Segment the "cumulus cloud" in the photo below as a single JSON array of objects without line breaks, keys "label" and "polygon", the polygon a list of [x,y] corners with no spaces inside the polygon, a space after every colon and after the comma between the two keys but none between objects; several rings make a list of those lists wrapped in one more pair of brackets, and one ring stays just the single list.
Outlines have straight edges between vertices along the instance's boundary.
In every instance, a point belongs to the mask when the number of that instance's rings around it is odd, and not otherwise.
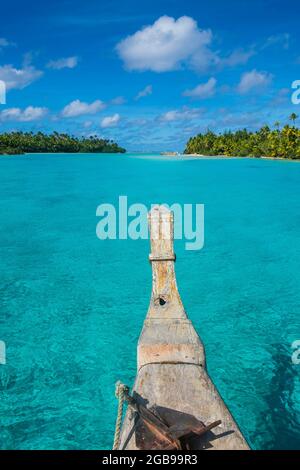
[{"label": "cumulus cloud", "polygon": [[116,47],[118,53],[124,63],[126,68],[130,70],[151,70],[157,72],[162,72],[179,69],[184,64],[188,62],[193,63],[199,67],[206,68],[212,59],[212,54],[208,47],[212,40],[212,34],[210,30],[202,30],[198,28],[197,23],[193,18],[185,16],[180,17],[176,20],[168,16],[162,16],[152,25],[147,26],[119,42]]},{"label": "cumulus cloud", "polygon": [[38,70],[32,65],[24,65],[24,67],[20,69],[15,68],[11,65],[4,65],[0,67],[0,80],[4,81],[6,85],[6,90],[13,89],[22,89],[26,87],[39,78],[43,75],[42,71]]},{"label": "cumulus cloud", "polygon": [[23,110],[19,108],[10,108],[3,110],[0,114],[0,120],[3,121],[29,122],[41,119],[48,113],[48,109],[43,107],[37,107],[29,106]]},{"label": "cumulus cloud", "polygon": [[113,127],[117,125],[120,120],[120,115],[117,113],[111,116],[107,116],[102,119],[101,123],[101,127],[104,128]]},{"label": "cumulus cloud", "polygon": [[100,100],[96,100],[93,102],[89,104],[90,103],[83,102],[78,99],[71,102],[67,105],[66,105],[62,111],[62,116],[67,118],[74,117],[91,114],[95,114],[105,108],[105,104]]},{"label": "cumulus cloud", "polygon": [[200,84],[194,88],[192,89],[185,90],[183,93],[184,96],[190,97],[196,99],[204,99],[212,97],[216,92],[216,85],[217,81],[216,79],[212,77],[206,83]]},{"label": "cumulus cloud", "polygon": [[260,72],[254,69],[253,71],[247,72],[243,74],[239,83],[237,89],[240,94],[244,94],[248,93],[252,91],[258,91],[262,89],[272,82],[272,75],[268,73],[264,72]]},{"label": "cumulus cloud", "polygon": [[233,66],[246,63],[254,53],[253,49],[248,51],[241,49],[234,51],[226,57],[222,57],[212,49],[213,35],[211,29],[200,29],[194,19],[187,16],[183,16],[177,19],[167,16],[162,16],[156,20],[153,24],[145,27],[124,39],[119,42],[116,47],[117,53],[123,61],[126,69],[141,71],[150,70],[156,72],[163,72],[180,69],[185,66],[196,70],[202,72],[214,67],[221,68],[227,66]]},{"label": "cumulus cloud", "polygon": [[136,95],[135,100],[139,100],[140,98],[145,97],[152,94],[152,85],[149,85],[147,86]]},{"label": "cumulus cloud", "polygon": [[78,58],[77,56],[74,56],[66,58],[61,58],[56,60],[52,60],[48,62],[47,67],[51,69],[59,70],[65,68],[69,68],[71,69],[77,66],[78,62]]},{"label": "cumulus cloud", "polygon": [[189,121],[193,119],[197,118],[202,114],[203,110],[204,109],[200,109],[185,107],[182,108],[168,111],[160,116],[159,119],[162,122],[186,121]]}]

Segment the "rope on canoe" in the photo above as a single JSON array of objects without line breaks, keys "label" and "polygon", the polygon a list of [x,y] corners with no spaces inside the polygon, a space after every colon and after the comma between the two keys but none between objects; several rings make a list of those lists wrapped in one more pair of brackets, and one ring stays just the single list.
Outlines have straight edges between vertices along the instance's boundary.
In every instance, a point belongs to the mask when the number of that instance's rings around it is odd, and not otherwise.
[{"label": "rope on canoe", "polygon": [[118,450],[120,442],[121,427],[123,412],[125,396],[129,392],[129,388],[125,385],[118,381],[116,384],[116,388],[115,393],[117,399],[118,397],[118,407],[117,418],[115,428],[114,441],[113,446],[113,450]]}]

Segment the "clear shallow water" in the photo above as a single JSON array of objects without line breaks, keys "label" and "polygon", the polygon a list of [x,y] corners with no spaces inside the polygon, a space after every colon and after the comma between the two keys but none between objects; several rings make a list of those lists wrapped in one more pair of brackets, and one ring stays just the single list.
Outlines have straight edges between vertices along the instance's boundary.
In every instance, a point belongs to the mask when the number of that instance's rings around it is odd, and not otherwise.
[{"label": "clear shallow water", "polygon": [[1,221],[0,244],[0,339],[7,343],[7,366],[0,366],[0,448],[5,449],[111,449],[116,411],[114,384],[119,379],[132,386],[136,368],[136,344],[147,309],[151,290],[151,270],[147,259],[149,251],[148,241],[101,241],[96,238],[96,207],[103,202],[117,203],[119,195],[128,195],[130,203],[205,203],[205,248],[200,251],[185,251],[183,241],[176,241],[177,264],[176,269],[179,288],[186,310],[205,344],[209,372],[252,447],[257,449],[300,448],[300,367],[291,363],[291,343],[300,337],[300,164],[296,162],[246,160],[189,160],[123,155],[33,155],[0,158],[0,207]]}]

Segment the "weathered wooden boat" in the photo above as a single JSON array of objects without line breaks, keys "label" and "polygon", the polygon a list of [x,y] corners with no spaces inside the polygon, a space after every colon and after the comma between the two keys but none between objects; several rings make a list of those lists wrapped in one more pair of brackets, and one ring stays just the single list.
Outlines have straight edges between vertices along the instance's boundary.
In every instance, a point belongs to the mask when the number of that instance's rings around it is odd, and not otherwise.
[{"label": "weathered wooden boat", "polygon": [[[149,308],[138,343],[137,354],[137,375],[131,396],[126,387],[118,384],[119,410],[114,447],[120,450],[157,449],[183,449],[246,450],[250,448],[206,371],[204,347],[185,311],[177,287],[174,265],[175,259],[173,244],[173,214],[163,206],[155,206],[148,215],[151,243],[151,253],[149,257],[152,267],[152,293]],[[125,399],[129,403],[122,427],[121,425],[122,406]]]}]

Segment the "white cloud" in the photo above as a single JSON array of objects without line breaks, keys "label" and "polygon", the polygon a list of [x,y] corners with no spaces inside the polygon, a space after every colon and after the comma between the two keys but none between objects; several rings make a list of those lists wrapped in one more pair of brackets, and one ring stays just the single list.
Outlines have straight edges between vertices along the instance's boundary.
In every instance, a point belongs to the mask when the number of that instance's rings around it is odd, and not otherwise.
[{"label": "white cloud", "polygon": [[104,128],[113,127],[117,125],[120,120],[120,115],[117,113],[111,116],[104,117],[101,122],[101,127]]},{"label": "white cloud", "polygon": [[56,60],[52,60],[48,62],[47,67],[51,69],[59,70],[65,68],[69,68],[71,69],[77,66],[78,62],[78,58],[77,56],[74,56],[66,58],[61,58]]},{"label": "white cloud", "polygon": [[119,55],[124,62],[126,68],[130,70],[151,70],[157,72],[161,72],[178,69],[187,62],[199,68],[207,68],[213,59],[213,54],[208,47],[212,40],[212,34],[210,30],[202,30],[198,28],[197,23],[193,18],[185,16],[180,17],[176,20],[168,16],[161,16],[153,25],[147,26],[121,41],[117,44],[116,48]]},{"label": "white cloud", "polygon": [[272,97],[270,101],[269,106],[275,108],[282,108],[284,104],[287,107],[291,100],[290,96],[291,92],[290,88],[281,88],[276,92],[275,96]]},{"label": "white cloud", "polygon": [[66,105],[62,111],[62,116],[67,118],[71,117],[75,117],[83,115],[94,114],[104,109],[106,105],[101,100],[97,100],[89,104],[85,102],[83,102],[77,99],[71,102],[67,105]]},{"label": "white cloud", "polygon": [[254,91],[260,90],[270,84],[272,80],[272,75],[268,73],[264,72],[259,72],[254,69],[253,71],[247,72],[243,74],[239,83],[237,89],[240,94],[245,94],[249,92]]},{"label": "white cloud", "polygon": [[233,67],[237,65],[242,65],[248,62],[248,61],[252,56],[256,54],[256,52],[253,48],[248,50],[241,49],[237,49],[235,50],[230,54],[226,57],[222,58],[219,59],[219,65],[224,67],[225,66]]},{"label": "white cloud", "polygon": [[140,98],[145,97],[152,94],[152,85],[149,85],[147,86],[136,95],[135,100],[139,100]]},{"label": "white cloud", "polygon": [[6,85],[6,90],[13,89],[22,89],[24,88],[39,78],[43,75],[43,71],[37,70],[33,65],[25,65],[23,68],[19,69],[16,68],[11,65],[4,65],[0,67],[0,80],[4,81]]},{"label": "white cloud", "polygon": [[8,121],[29,122],[34,121],[43,118],[47,113],[49,109],[42,107],[37,107],[29,106],[23,110],[19,108],[10,108],[3,110],[0,114],[0,121]]},{"label": "white cloud", "polygon": [[142,71],[149,70],[157,72],[162,72],[180,69],[184,66],[203,72],[213,68],[221,68],[227,66],[231,67],[240,64],[245,64],[248,60],[255,52],[253,48],[248,51],[240,49],[234,51],[226,57],[222,57],[216,52],[211,49],[213,39],[213,35],[211,29],[200,29],[194,19],[187,16],[183,16],[177,19],[167,16],[162,16],[156,20],[153,24],[145,27],[117,43],[116,49],[125,66],[129,70],[133,70]]},{"label": "white cloud", "polygon": [[0,38],[0,48],[5,47],[12,46],[16,45],[15,44],[9,41],[5,38]]},{"label": "white cloud", "polygon": [[87,129],[91,127],[93,124],[93,122],[91,121],[86,121],[83,123],[83,127]]},{"label": "white cloud", "polygon": [[278,34],[270,36],[269,36],[262,47],[262,50],[269,47],[276,45],[281,45],[283,49],[289,49],[290,34],[288,33],[280,33],[282,34]]},{"label": "white cloud", "polygon": [[188,121],[197,118],[202,114],[203,110],[204,109],[200,109],[185,107],[182,108],[168,111],[160,116],[159,119],[160,121],[165,122],[184,121]]},{"label": "white cloud", "polygon": [[111,100],[111,104],[114,105],[121,105],[125,103],[126,103],[126,101],[124,97],[122,96],[118,96],[116,97]]},{"label": "white cloud", "polygon": [[204,99],[212,97],[216,92],[216,85],[217,81],[215,78],[211,77],[206,83],[200,84],[193,89],[189,89],[184,91],[183,94],[185,96],[197,99]]}]

